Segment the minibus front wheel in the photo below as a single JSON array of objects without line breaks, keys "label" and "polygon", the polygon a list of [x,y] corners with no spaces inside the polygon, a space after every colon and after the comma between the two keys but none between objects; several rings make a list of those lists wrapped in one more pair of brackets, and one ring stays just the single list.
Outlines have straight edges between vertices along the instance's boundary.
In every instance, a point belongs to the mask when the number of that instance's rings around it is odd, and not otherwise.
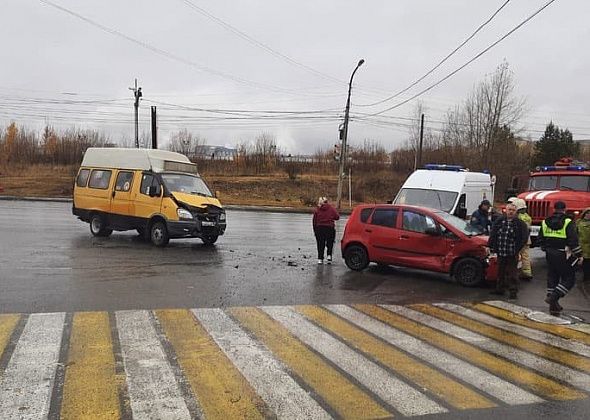
[{"label": "minibus front wheel", "polygon": [[93,235],[99,237],[107,237],[112,233],[112,229],[108,229],[106,226],[105,218],[101,215],[97,213],[93,213],[90,219],[90,230]]},{"label": "minibus front wheel", "polygon": [[151,242],[155,245],[159,247],[163,247],[167,245],[169,241],[169,236],[165,221],[157,220],[151,224],[150,232],[150,236]]},{"label": "minibus front wheel", "polygon": [[214,244],[217,240],[218,239],[218,235],[203,235],[201,238],[204,244],[206,245],[210,245]]}]

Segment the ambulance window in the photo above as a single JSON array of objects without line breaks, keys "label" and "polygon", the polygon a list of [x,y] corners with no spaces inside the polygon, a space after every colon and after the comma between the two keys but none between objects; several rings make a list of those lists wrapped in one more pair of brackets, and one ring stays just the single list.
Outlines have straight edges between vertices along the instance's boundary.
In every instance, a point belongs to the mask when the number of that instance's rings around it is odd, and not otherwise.
[{"label": "ambulance window", "polygon": [[88,169],[81,169],[79,173],[77,178],[76,183],[78,187],[86,187],[88,179],[90,174],[90,170]]},{"label": "ambulance window", "polygon": [[90,176],[88,185],[90,188],[103,189],[108,189],[110,181],[111,175],[111,170],[93,170]]},{"label": "ambulance window", "polygon": [[431,218],[422,214],[411,211],[404,210],[403,215],[403,229],[406,230],[421,233],[426,233],[427,229],[436,229],[437,226],[435,221]]},{"label": "ambulance window", "polygon": [[115,188],[116,191],[127,192],[131,189],[131,185],[133,180],[133,173],[131,172],[119,172],[117,176],[117,178]]},{"label": "ambulance window", "polygon": [[396,226],[397,215],[398,213],[398,209],[394,208],[377,208],[374,212],[372,217],[371,224],[393,228],[397,227]]},{"label": "ambulance window", "polygon": [[360,219],[362,223],[366,223],[369,218],[370,215],[373,210],[373,208],[366,208],[360,211]]}]

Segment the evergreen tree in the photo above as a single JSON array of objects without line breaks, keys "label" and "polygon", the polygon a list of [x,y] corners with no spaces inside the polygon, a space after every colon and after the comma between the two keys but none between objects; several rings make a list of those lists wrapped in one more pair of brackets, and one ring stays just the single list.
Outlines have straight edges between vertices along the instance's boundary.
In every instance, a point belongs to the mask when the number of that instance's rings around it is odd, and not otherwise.
[{"label": "evergreen tree", "polygon": [[563,157],[576,157],[580,151],[580,147],[579,143],[574,142],[572,134],[568,129],[562,130],[551,121],[546,127],[544,134],[541,137],[535,144],[535,163],[538,165],[551,165],[556,161]]}]

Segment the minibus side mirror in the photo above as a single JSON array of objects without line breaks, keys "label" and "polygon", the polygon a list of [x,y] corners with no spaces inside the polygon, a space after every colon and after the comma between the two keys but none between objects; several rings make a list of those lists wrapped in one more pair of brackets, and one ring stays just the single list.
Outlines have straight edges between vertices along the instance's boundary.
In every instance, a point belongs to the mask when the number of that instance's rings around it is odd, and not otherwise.
[{"label": "minibus side mirror", "polygon": [[215,192],[215,196],[217,199],[220,195],[220,192],[221,191],[217,190]]}]

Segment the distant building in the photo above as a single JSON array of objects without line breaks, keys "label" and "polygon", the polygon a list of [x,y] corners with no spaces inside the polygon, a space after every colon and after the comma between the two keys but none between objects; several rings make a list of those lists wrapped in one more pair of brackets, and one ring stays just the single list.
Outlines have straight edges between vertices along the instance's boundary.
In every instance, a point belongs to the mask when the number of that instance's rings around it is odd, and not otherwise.
[{"label": "distant building", "polygon": [[223,160],[234,160],[237,153],[237,149],[224,147],[224,146],[203,145],[197,147],[195,151],[195,157],[198,159]]}]

